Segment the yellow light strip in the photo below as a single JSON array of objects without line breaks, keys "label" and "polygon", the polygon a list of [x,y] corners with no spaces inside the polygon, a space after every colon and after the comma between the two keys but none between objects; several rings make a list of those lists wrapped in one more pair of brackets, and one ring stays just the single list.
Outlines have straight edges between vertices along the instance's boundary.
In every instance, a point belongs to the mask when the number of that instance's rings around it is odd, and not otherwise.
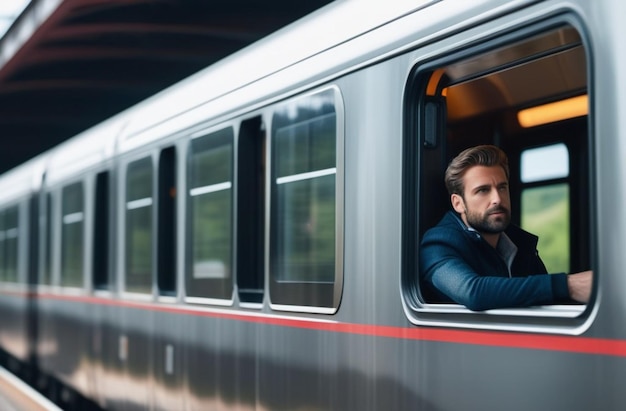
[{"label": "yellow light strip", "polygon": [[523,127],[527,128],[563,120],[588,115],[588,98],[587,94],[555,102],[533,107],[519,111],[517,116],[519,124]]}]

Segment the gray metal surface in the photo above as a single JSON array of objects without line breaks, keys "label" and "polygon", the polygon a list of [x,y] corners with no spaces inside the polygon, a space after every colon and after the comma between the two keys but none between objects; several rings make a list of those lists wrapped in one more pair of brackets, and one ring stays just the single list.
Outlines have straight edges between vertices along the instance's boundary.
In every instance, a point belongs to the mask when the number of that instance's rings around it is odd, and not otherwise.
[{"label": "gray metal surface", "polygon": [[[626,51],[617,41],[626,37],[625,27],[615,15],[624,15],[624,3],[575,1],[495,2],[440,2],[371,30],[347,42],[266,75],[257,81],[235,86],[236,78],[212,88],[211,72],[221,81],[226,74],[220,69],[208,72],[119,118],[120,124],[131,118],[132,127],[123,131],[117,153],[55,174],[50,191],[78,178],[89,179],[105,166],[114,168],[173,143],[184,153],[194,133],[258,116],[269,126],[274,106],[303,93],[332,86],[340,90],[345,118],[343,167],[343,285],[339,307],[335,314],[273,310],[266,286],[263,303],[253,306],[240,303],[235,289],[233,299],[216,303],[185,301],[184,277],[186,260],[179,261],[177,295],[165,300],[156,294],[138,296],[122,292],[124,262],[111,255],[114,278],[110,291],[94,292],[88,279],[85,289],[64,289],[55,285],[38,287],[39,329],[39,367],[110,410],[150,409],[333,410],[556,410],[621,409],[626,402],[626,393],[619,384],[626,379],[626,361],[623,292],[626,287],[622,269],[626,262],[622,247],[626,224],[620,208],[626,198],[623,158],[626,154],[623,117],[626,84],[619,74],[626,71]],[[402,282],[403,144],[406,83],[412,69],[437,57],[557,15],[575,16],[589,40],[591,109],[594,191],[586,204],[593,224],[591,239],[598,292],[580,319],[546,309],[474,313],[457,305],[452,313],[430,312],[427,322],[407,300]],[[81,145],[91,145],[95,135],[87,133],[68,146],[57,149],[53,158],[63,158],[64,149],[78,157]],[[187,207],[185,195],[178,197],[178,228],[184,234]],[[117,175],[113,204],[122,209],[125,178]],[[233,92],[204,98],[193,89],[214,90],[233,84]],[[123,242],[124,227],[119,218],[113,226],[114,242]],[[185,255],[187,236],[179,235],[178,254]],[[166,106],[176,107],[167,119],[158,116]],[[186,190],[184,177],[179,177],[179,193]]]}]

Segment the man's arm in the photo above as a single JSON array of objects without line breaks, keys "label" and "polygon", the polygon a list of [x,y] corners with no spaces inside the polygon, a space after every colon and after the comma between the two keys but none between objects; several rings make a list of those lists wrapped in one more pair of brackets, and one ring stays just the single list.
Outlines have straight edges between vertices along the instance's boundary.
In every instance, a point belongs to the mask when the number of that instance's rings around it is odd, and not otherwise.
[{"label": "man's arm", "polygon": [[[488,260],[472,258],[480,251],[470,246],[459,238],[458,233],[447,230],[430,231],[424,236],[420,250],[420,273],[425,281],[454,301],[476,311],[499,308],[524,307],[554,303],[568,298],[567,276],[565,274],[535,275],[524,277],[503,277],[504,273],[497,273]],[[468,260],[473,260],[478,266],[469,265]]]},{"label": "man's arm", "polygon": [[552,285],[553,276],[565,277],[565,274],[541,275],[514,278],[479,275],[461,261],[448,260],[433,268],[426,278],[433,286],[454,301],[465,306],[471,310],[478,311],[501,308],[526,307],[536,305],[550,304],[555,302]]}]

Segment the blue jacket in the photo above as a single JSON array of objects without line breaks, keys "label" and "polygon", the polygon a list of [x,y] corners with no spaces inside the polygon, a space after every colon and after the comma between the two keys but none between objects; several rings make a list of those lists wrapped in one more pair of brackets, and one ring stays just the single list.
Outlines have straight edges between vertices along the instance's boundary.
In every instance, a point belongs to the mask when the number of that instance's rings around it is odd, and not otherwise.
[{"label": "blue jacket", "polygon": [[423,294],[429,302],[433,300],[437,302],[456,302],[476,311],[499,308],[523,307],[564,302],[570,302],[566,273],[546,275],[546,269],[536,250],[538,238],[516,226],[511,224],[505,232],[518,248],[518,252],[512,264],[510,278],[507,265],[494,248],[490,245],[475,231],[469,230],[456,213],[449,211],[436,226],[427,231],[421,242],[419,263]]}]

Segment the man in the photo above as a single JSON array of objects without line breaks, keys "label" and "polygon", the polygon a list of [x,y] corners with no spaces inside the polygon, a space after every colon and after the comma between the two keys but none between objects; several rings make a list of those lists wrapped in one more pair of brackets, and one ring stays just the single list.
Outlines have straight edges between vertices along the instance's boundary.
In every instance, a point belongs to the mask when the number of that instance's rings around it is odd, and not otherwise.
[{"label": "man", "polygon": [[445,181],[454,211],[449,211],[437,225],[425,233],[420,248],[420,268],[425,294],[430,294],[440,302],[456,302],[476,311],[499,308],[521,307],[574,301],[587,303],[591,294],[592,271],[568,275],[564,273],[548,275],[536,249],[538,238],[510,223],[509,171],[508,160],[504,152],[495,146],[485,145],[465,150],[452,160],[445,173]]}]

